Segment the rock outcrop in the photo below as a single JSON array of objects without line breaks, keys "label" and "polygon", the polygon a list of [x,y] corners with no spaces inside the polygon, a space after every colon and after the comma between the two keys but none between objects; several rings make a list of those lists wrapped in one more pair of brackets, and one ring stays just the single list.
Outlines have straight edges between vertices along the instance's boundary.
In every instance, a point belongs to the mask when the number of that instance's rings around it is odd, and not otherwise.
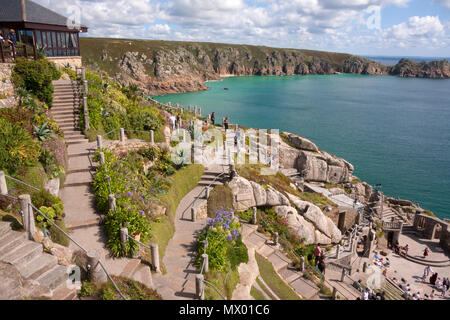
[{"label": "rock outcrop", "polygon": [[441,79],[450,78],[450,72],[449,63],[447,60],[439,61],[434,61],[427,63],[426,62],[418,63],[412,60],[408,59],[401,59],[397,65],[391,68],[390,74],[402,77],[434,78]]},{"label": "rock outcrop", "polygon": [[294,168],[301,172],[306,171],[305,179],[311,181],[333,183],[347,183],[351,182],[353,176],[354,166],[345,160],[332,155],[319,149],[314,143],[307,139],[291,133],[283,132],[283,136],[286,142],[281,141],[280,146],[280,163],[285,169]]},{"label": "rock outcrop", "polygon": [[[285,218],[289,226],[294,233],[307,244],[319,243],[324,244],[338,243],[343,236],[331,219],[322,212],[320,208],[311,203],[301,200],[297,197],[289,194],[287,196],[270,186],[262,186],[255,182],[246,179],[242,177],[236,177],[228,184],[233,194],[233,206],[236,211],[245,211],[253,207],[273,207],[276,213]],[[291,206],[291,201],[295,206],[295,208]]]}]

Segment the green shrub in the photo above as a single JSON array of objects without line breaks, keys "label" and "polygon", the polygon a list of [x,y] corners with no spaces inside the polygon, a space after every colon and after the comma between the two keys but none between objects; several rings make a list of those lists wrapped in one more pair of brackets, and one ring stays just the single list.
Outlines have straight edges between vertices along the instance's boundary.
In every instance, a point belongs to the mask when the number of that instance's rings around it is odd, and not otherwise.
[{"label": "green shrub", "polygon": [[20,126],[14,123],[8,122],[0,118],[0,168],[7,171],[12,174],[16,172],[19,167],[29,166],[34,164],[37,162],[39,154],[39,145],[27,131]]},{"label": "green shrub", "polygon": [[38,208],[43,207],[49,207],[54,209],[57,218],[58,217],[62,217],[64,212],[64,209],[62,201],[60,198],[56,197],[51,194],[47,190],[43,190],[35,192],[31,195],[32,204]]},{"label": "green shrub", "polygon": [[94,285],[90,282],[86,281],[87,282],[83,282],[83,283],[80,290],[79,295],[79,296],[83,297],[90,296],[94,295],[95,291],[95,289]]},{"label": "green shrub", "polygon": [[197,246],[196,266],[200,267],[202,263],[202,259],[201,257],[204,252],[204,244],[206,240],[208,244],[206,251],[209,257],[209,265],[212,271],[213,270],[221,272],[229,269],[235,270],[239,264],[248,262],[248,258],[247,249],[242,242],[240,233],[238,231],[241,226],[240,224],[232,221],[230,212],[226,211],[218,211],[215,219],[208,220],[208,225],[199,236]]},{"label": "green shrub", "polygon": [[12,76],[12,80],[16,87],[20,87],[24,88],[32,93],[42,101],[46,103],[51,107],[53,99],[52,97],[54,88],[53,89],[52,80],[58,80],[62,74],[56,69],[55,64],[46,59],[30,60],[23,58],[21,58],[16,60]]}]

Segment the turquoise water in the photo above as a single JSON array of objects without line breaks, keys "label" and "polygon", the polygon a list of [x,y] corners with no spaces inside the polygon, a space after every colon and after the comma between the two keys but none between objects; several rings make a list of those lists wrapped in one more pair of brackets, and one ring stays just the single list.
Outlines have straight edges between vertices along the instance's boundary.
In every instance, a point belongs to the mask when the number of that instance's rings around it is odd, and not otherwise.
[{"label": "turquoise water", "polygon": [[450,218],[450,80],[409,79],[385,76],[339,75],[311,75],[305,76],[271,77],[235,77],[216,82],[208,82],[209,91],[157,97],[159,101],[201,106],[203,115],[216,111],[216,120],[228,116],[231,122],[250,127],[281,130],[299,134],[311,139],[322,149],[345,159],[355,165],[355,175],[373,185],[382,184],[384,192],[388,195],[412,200],[443,218]]}]

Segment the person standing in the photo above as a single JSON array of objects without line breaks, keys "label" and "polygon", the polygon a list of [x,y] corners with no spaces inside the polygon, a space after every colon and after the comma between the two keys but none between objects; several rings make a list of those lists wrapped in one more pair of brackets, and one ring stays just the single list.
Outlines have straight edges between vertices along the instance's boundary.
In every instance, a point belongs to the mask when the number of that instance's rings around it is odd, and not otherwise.
[{"label": "person standing", "polygon": [[325,261],[324,259],[320,259],[320,261],[318,265],[318,268],[323,275],[325,275],[326,266]]},{"label": "person standing", "polygon": [[225,132],[226,131],[227,131],[229,127],[229,120],[227,116],[224,121]]},{"label": "person standing", "polygon": [[314,249],[315,259],[315,264],[317,265],[320,260],[322,257],[322,250],[318,243]]},{"label": "person standing", "polygon": [[175,130],[176,128],[176,117],[173,115],[170,116],[170,121],[172,126],[172,130]]},{"label": "person standing", "polygon": [[430,278],[430,284],[435,285],[438,277],[438,273],[434,273]]},{"label": "person standing", "polygon": [[448,276],[447,278],[444,278],[443,281],[442,293],[442,297],[445,297],[450,285]]},{"label": "person standing", "polygon": [[423,256],[424,259],[427,258],[428,254],[429,256],[429,250],[427,246],[424,251]]},{"label": "person standing", "polygon": [[430,265],[426,266],[428,267],[425,267],[423,275],[422,280],[425,282],[429,275],[433,273],[433,270],[432,270]]},{"label": "person standing", "polygon": [[5,42],[4,35],[3,37],[3,32],[4,31],[0,30],[0,45],[3,45]]},{"label": "person standing", "polygon": [[215,112],[212,112],[211,117],[211,122],[214,127],[215,124]]},{"label": "person standing", "polygon": [[17,42],[16,35],[14,29],[10,29],[10,31],[8,35],[7,34],[7,39],[8,43],[12,46],[17,46]]}]

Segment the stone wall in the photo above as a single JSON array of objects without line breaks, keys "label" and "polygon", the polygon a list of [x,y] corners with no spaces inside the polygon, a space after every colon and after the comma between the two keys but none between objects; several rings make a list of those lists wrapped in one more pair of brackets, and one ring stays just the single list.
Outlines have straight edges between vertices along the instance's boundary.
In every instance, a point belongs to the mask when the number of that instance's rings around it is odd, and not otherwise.
[{"label": "stone wall", "polygon": [[11,77],[12,69],[13,64],[6,64],[0,63],[0,108],[8,108],[17,106],[18,102],[17,98],[15,95],[14,87],[11,81]]},{"label": "stone wall", "polygon": [[70,56],[66,57],[48,57],[49,60],[55,63],[57,67],[62,68],[66,67],[68,64],[73,69],[75,69],[75,67],[82,67],[82,57],[80,56]]},{"label": "stone wall", "polygon": [[436,237],[437,230],[439,226],[441,227],[440,236],[439,235],[440,243],[441,247],[448,252],[450,252],[450,227],[449,229],[450,224],[445,221],[440,219],[436,217],[429,216],[425,214],[416,214],[414,221],[414,229],[420,232],[428,239],[435,239]]}]

